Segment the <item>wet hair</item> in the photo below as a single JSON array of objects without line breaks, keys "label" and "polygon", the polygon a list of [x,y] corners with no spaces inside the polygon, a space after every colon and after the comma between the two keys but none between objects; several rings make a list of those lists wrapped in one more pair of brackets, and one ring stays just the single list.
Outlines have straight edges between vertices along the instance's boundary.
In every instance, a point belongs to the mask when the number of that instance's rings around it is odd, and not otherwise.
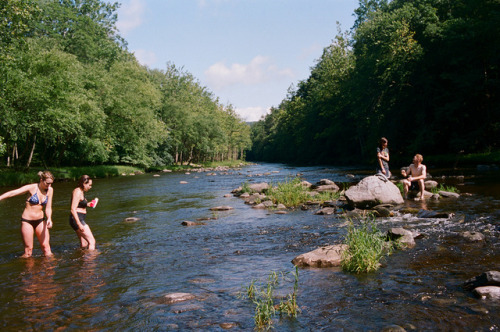
[{"label": "wet hair", "polygon": [[423,156],[421,154],[417,154],[416,153],[415,158],[417,158],[417,159],[420,163],[423,162]]},{"label": "wet hair", "polygon": [[52,179],[54,182],[54,178],[53,174],[49,171],[40,171],[36,174],[39,176],[40,180],[42,180],[44,181],[48,179]]},{"label": "wet hair", "polygon": [[78,185],[82,190],[85,183],[86,184],[93,179],[89,178],[91,177],[87,175],[82,175],[78,181]]},{"label": "wet hair", "polygon": [[383,145],[389,142],[388,141],[385,137],[381,137],[383,138],[380,138],[379,142],[379,146],[381,150],[383,149]]}]

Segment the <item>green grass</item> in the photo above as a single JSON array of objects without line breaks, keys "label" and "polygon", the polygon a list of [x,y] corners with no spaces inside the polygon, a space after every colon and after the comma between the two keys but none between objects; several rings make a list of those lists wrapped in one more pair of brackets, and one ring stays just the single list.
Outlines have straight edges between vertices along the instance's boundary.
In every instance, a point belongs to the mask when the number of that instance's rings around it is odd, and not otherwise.
[{"label": "green grass", "polygon": [[356,273],[368,273],[378,270],[380,266],[380,260],[385,256],[390,254],[392,250],[392,246],[385,241],[385,237],[378,229],[375,224],[375,219],[373,215],[369,215],[360,221],[359,227],[355,227],[353,222],[349,220],[348,232],[345,237],[345,243],[349,248],[343,252],[341,266],[344,271]]},{"label": "green grass", "polygon": [[287,179],[283,182],[279,183],[275,185],[271,183],[269,188],[266,194],[269,199],[275,204],[283,204],[288,207],[296,207],[303,203],[304,203],[311,199],[311,197],[307,189],[300,185],[301,181],[298,177],[291,179]]},{"label": "green grass", "polygon": [[293,319],[297,317],[300,310],[297,304],[297,297],[299,277],[298,267],[296,267],[294,272],[290,272],[294,276],[293,283],[293,291],[285,296],[285,300],[281,300],[278,305],[275,302],[275,291],[281,282],[292,282],[288,277],[290,273],[270,271],[266,282],[259,287],[256,284],[257,280],[252,280],[249,286],[244,288],[244,292],[240,293],[240,298],[248,298],[255,306],[255,311],[254,318],[255,328],[260,330],[265,329],[270,329],[273,324],[273,319],[278,315],[281,317],[285,316]]},{"label": "green grass", "polygon": [[455,193],[459,193],[460,191],[456,187],[452,186],[448,186],[441,184],[440,184],[436,187],[431,189],[431,191],[433,194],[437,194],[439,191],[443,191]]}]

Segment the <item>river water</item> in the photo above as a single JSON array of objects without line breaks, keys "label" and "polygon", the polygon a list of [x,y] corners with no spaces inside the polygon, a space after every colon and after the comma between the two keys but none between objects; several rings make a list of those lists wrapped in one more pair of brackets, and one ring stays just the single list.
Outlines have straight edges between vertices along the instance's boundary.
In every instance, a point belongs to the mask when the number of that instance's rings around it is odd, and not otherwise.
[{"label": "river water", "polygon": [[[162,173],[159,178],[149,174],[96,180],[87,198],[100,197],[99,206],[88,211],[87,220],[96,238],[98,250],[93,253],[79,250],[76,236],[68,224],[70,198],[74,183],[56,182],[53,212],[54,227],[50,234],[54,259],[43,258],[37,240],[33,258],[20,259],[23,250],[19,229],[24,196],[0,202],[0,288],[0,327],[3,331],[92,330],[114,331],[119,330],[204,330],[222,331],[225,323],[233,325],[232,330],[253,330],[254,304],[237,296],[253,280],[265,281],[271,271],[293,271],[292,258],[324,245],[340,243],[346,232],[345,220],[335,215],[323,216],[313,215],[314,209],[306,211],[298,210],[282,215],[269,211],[253,209],[239,198],[223,196],[246,181],[261,182],[277,182],[301,172],[302,178],[312,183],[327,178],[337,182],[351,182],[348,173],[361,177],[367,172],[329,167],[290,167],[279,164],[260,164],[210,176],[205,173]],[[451,219],[419,219],[408,214],[400,214],[388,219],[377,219],[378,227],[384,231],[391,227],[402,226],[419,231],[424,235],[413,249],[397,252],[387,258],[379,271],[366,275],[347,274],[337,268],[323,269],[300,269],[297,301],[301,311],[297,319],[275,319],[274,328],[279,331],[377,331],[394,324],[409,330],[455,330],[498,331],[500,327],[500,302],[477,299],[461,287],[463,281],[489,270],[500,270],[500,174],[483,173],[474,174],[463,170],[452,174],[465,174],[465,182],[456,184],[462,193],[472,193],[457,200],[421,203],[407,202],[407,206],[456,213]],[[173,292],[192,293],[196,299],[172,305],[166,304],[162,297]],[[487,239],[480,243],[469,243],[458,235],[466,230],[483,232]],[[191,227],[182,226],[181,221],[215,217],[204,225]],[[211,212],[209,208],[227,204],[235,209],[225,212]],[[431,170],[435,178],[448,174],[445,170]],[[285,283],[278,292],[289,293],[292,286]],[[134,222],[125,222],[128,217],[139,218]]]}]

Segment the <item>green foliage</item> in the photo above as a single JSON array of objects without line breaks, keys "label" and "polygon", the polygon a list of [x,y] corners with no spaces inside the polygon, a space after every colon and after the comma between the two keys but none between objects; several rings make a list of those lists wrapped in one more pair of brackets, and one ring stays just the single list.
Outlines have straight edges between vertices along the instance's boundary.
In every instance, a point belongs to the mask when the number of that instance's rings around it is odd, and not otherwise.
[{"label": "green foliage", "polygon": [[287,179],[283,182],[276,184],[275,186],[271,183],[269,188],[266,194],[269,199],[275,204],[283,204],[288,207],[295,207],[301,204],[306,202],[311,199],[307,189],[301,186],[301,179],[297,177],[292,179]]},{"label": "green foliage", "polygon": [[253,160],[342,164],[374,161],[374,151],[380,136],[388,137],[392,156],[409,159],[417,152],[426,155],[454,154],[453,163],[467,160],[464,156],[474,153],[497,153],[500,148],[500,85],[496,79],[500,74],[500,7],[497,1],[473,1],[459,0],[450,2],[429,0],[410,1],[402,0],[362,0],[355,12],[357,19],[351,34],[339,32],[334,42],[326,48],[306,80],[298,82],[277,108],[273,108],[267,116],[252,126],[252,151],[247,155]]},{"label": "green foliage", "polygon": [[375,225],[375,218],[369,215],[362,220],[357,228],[351,220],[349,223],[348,231],[345,237],[345,243],[349,248],[343,252],[341,266],[344,271],[358,273],[368,273],[378,270],[380,266],[380,260],[385,256],[390,254],[392,250],[392,246],[386,244],[384,235],[379,231]]},{"label": "green foliage", "polygon": [[17,169],[42,166],[122,164],[143,167],[162,166],[166,164],[214,161],[233,161],[244,158],[246,149],[250,146],[250,128],[238,118],[231,105],[222,106],[214,95],[198,83],[193,76],[169,64],[166,71],[152,70],[140,65],[133,55],[126,50],[126,43],[117,33],[116,25],[118,4],[100,0],[57,1],[0,0],[0,111],[2,115],[0,121],[0,161]]},{"label": "green foliage", "polygon": [[401,195],[404,195],[404,187],[403,183],[399,182],[397,182],[396,185],[400,191]]},{"label": "green foliage", "polygon": [[325,202],[330,201],[334,201],[338,200],[341,196],[340,192],[332,192],[324,191],[326,192],[321,192],[313,197],[314,200],[319,202],[322,204]]},{"label": "green foliage", "polygon": [[[271,271],[268,277],[267,282],[259,286],[256,285],[257,280],[252,280],[249,286],[244,288],[244,290],[239,297],[251,299],[255,306],[254,322],[257,329],[268,329],[272,327],[273,319],[277,314],[292,318],[296,318],[300,310],[297,304],[297,298],[299,278],[298,268],[296,267],[295,271],[291,273],[293,277],[293,281],[288,278],[289,273]],[[285,296],[286,300],[281,300],[278,305],[275,302],[275,292],[281,281],[289,283],[293,282],[293,291]]]},{"label": "green foliage", "polygon": [[242,187],[241,193],[247,193],[251,194],[252,193],[252,189],[251,189],[248,181],[246,181],[242,184],[241,189]]},{"label": "green foliage", "polygon": [[459,193],[460,191],[456,187],[452,186],[447,186],[443,184],[440,184],[436,187],[431,189],[431,191],[433,194],[437,194],[439,191],[443,191],[455,193]]}]

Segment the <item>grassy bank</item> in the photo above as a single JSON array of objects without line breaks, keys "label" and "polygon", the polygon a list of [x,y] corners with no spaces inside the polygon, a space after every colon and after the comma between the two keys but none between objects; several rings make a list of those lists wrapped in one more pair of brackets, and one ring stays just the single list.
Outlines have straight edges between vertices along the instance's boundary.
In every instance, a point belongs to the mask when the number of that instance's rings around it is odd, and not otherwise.
[{"label": "grassy bank", "polygon": [[[53,174],[57,181],[76,181],[81,175],[86,174],[93,178],[104,178],[118,176],[122,174],[128,174],[138,172],[153,172],[168,169],[174,171],[181,171],[193,168],[193,165],[173,165],[150,168],[146,170],[140,167],[116,165],[102,165],[98,166],[68,167],[58,167],[48,168]],[[27,171],[18,171],[4,168],[0,170],[0,186],[14,186],[37,182],[39,179],[37,173],[45,169],[35,167]],[[214,167],[221,166],[236,167],[246,162],[237,159],[236,161],[232,161],[216,163],[208,163],[201,165],[195,165],[202,167]]]}]

